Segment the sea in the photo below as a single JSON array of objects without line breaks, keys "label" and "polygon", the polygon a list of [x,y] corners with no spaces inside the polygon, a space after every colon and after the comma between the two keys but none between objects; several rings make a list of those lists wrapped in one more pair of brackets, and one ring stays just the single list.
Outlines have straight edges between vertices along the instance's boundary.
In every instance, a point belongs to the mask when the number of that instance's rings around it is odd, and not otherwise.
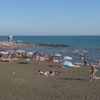
[{"label": "sea", "polygon": [[[89,61],[87,62],[91,62],[95,64],[98,64],[98,60],[100,59],[100,36],[13,36],[13,40],[16,41],[32,42],[35,43],[42,43],[57,44],[62,44],[69,45],[69,47],[49,47],[45,46],[33,48],[34,47],[25,47],[24,49],[28,51],[29,50],[35,51],[38,52],[45,52],[49,54],[55,54],[57,53],[62,55],[62,57],[67,56],[69,56],[73,58],[72,61],[73,63],[80,62],[80,58],[79,53],[83,53],[85,58]],[[8,36],[0,36],[0,40],[3,41],[8,41]]]}]

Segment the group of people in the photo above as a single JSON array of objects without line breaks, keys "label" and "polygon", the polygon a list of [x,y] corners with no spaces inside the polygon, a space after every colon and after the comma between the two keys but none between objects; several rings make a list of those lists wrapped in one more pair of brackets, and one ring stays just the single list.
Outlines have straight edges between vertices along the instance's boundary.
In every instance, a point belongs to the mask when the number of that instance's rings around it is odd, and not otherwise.
[{"label": "group of people", "polygon": [[50,76],[54,76],[55,72],[54,74],[54,71],[43,71],[39,70],[38,73],[39,75]]},{"label": "group of people", "polygon": [[54,71],[47,71],[49,70],[45,71],[39,70],[38,73],[39,75],[48,76],[60,75],[61,73],[62,72]]},{"label": "group of people", "polygon": [[[96,74],[97,71],[95,65],[94,66],[91,62],[90,64],[90,81],[94,80],[92,79],[97,79]],[[87,66],[87,60],[84,56],[83,53],[78,54],[80,55],[80,59],[83,64],[84,62],[84,66]],[[100,64],[100,58],[99,60],[99,66]]]},{"label": "group of people", "polygon": [[[48,76],[60,75],[61,73],[62,72],[54,71],[47,71],[49,70],[45,71],[39,70],[38,73],[39,75]],[[93,79],[96,79],[96,71],[97,71],[95,67],[95,64],[94,66],[91,62],[90,65],[90,81],[93,81]]]},{"label": "group of people", "polygon": [[[90,65],[90,81],[93,81],[93,79],[97,79],[96,75],[97,69],[96,71],[96,66],[92,63],[88,64],[89,67]],[[48,76],[61,75],[61,72],[53,71],[45,71],[39,70],[38,73],[39,75]],[[80,58],[81,60],[84,64],[84,66],[87,66],[87,58],[86,60],[82,53],[80,53]],[[57,67],[56,68],[60,69],[58,68],[64,68],[65,72],[67,72],[67,68],[60,66],[56,66]],[[54,67],[56,67],[54,66],[52,66]]]}]

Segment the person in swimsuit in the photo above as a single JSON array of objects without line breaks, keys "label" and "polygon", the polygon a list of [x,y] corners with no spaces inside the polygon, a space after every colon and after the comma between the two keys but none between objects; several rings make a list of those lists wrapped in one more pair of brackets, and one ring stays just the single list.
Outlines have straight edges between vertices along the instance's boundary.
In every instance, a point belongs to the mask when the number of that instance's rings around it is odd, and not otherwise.
[{"label": "person in swimsuit", "polygon": [[90,81],[93,81],[91,80],[96,79],[96,75],[94,74],[96,74],[96,70],[95,66],[91,63],[90,64],[90,68],[91,66],[90,73]]}]

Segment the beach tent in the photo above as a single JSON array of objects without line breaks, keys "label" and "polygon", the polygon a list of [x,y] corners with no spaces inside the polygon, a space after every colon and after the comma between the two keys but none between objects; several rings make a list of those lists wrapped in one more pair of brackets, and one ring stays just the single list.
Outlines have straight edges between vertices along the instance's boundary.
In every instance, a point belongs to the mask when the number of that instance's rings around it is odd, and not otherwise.
[{"label": "beach tent", "polygon": [[67,61],[63,61],[61,64],[66,67],[66,66],[69,67],[74,67],[76,66],[71,63],[72,62]]},{"label": "beach tent", "polygon": [[72,60],[72,57],[66,56],[65,57],[64,55],[63,60]]}]

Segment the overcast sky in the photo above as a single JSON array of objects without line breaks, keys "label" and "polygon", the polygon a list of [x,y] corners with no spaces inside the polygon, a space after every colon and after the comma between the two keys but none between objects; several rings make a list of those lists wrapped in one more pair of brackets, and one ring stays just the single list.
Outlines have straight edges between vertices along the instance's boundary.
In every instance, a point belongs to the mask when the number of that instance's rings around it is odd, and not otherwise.
[{"label": "overcast sky", "polygon": [[0,0],[0,35],[10,34],[15,35],[100,35],[100,0]]}]

